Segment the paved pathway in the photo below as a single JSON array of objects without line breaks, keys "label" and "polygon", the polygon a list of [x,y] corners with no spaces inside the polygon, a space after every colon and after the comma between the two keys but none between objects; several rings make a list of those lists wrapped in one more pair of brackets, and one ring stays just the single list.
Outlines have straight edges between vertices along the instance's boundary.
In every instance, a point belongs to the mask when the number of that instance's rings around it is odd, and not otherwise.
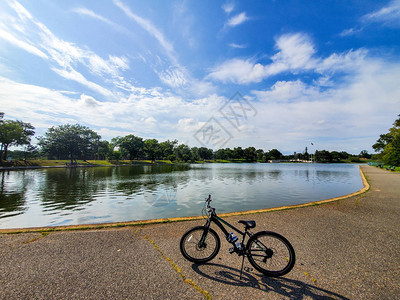
[{"label": "paved pathway", "polygon": [[400,174],[363,165],[363,170],[372,187],[367,193],[331,203],[295,209],[227,218],[230,223],[240,219],[253,219],[257,221],[257,230],[266,229],[279,232],[290,240],[296,250],[297,262],[292,272],[281,278],[264,277],[245,262],[245,272],[243,278],[239,279],[241,259],[228,253],[229,245],[223,239],[220,253],[211,263],[200,266],[194,265],[183,258],[179,250],[179,239],[186,230],[204,222],[196,221],[102,230],[54,232],[44,236],[39,233],[27,233],[11,235],[0,235],[0,299],[203,299],[207,297],[216,299],[398,299],[400,292]]}]

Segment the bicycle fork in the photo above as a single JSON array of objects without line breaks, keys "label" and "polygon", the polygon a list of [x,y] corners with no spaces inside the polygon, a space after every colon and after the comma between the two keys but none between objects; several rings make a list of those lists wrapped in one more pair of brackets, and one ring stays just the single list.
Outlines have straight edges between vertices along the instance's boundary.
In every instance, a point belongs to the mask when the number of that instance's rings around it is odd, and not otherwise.
[{"label": "bicycle fork", "polygon": [[202,236],[198,244],[198,247],[201,248],[206,247],[207,245],[205,241],[206,241],[206,238],[208,234],[209,229],[211,224],[209,223],[211,223],[208,219],[205,225],[204,226],[208,229],[204,230],[204,231]]}]

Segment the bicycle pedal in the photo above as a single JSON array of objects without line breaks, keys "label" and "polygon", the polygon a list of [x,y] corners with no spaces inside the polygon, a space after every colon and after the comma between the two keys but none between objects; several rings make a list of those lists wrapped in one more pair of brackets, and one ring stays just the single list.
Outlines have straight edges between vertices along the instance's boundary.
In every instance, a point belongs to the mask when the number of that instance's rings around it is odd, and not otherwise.
[{"label": "bicycle pedal", "polygon": [[229,253],[231,254],[235,252],[235,251],[234,247],[230,247],[232,248],[229,248]]}]

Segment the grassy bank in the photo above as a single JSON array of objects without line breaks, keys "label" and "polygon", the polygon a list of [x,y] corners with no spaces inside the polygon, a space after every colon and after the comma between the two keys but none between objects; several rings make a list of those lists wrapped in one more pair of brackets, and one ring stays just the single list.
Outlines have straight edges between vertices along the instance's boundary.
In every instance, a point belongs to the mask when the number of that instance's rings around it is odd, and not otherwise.
[{"label": "grassy bank", "polygon": [[[124,165],[147,164],[172,164],[172,162],[168,160],[157,160],[153,162],[150,160],[136,160],[132,161],[128,160],[109,160],[111,161],[105,160],[76,160],[76,164],[79,166],[109,166]],[[2,161],[2,167],[64,167],[71,166],[70,160],[26,160],[28,161],[20,160],[13,160],[15,161],[9,162]]]},{"label": "grassy bank", "polygon": [[[219,159],[213,160],[204,160],[192,162],[161,160],[152,161],[150,160],[77,160],[76,162],[77,166],[116,166],[133,165],[170,164],[193,163],[199,164],[208,163],[256,163],[242,159],[225,160]],[[0,167],[7,168],[26,168],[33,167],[31,168],[42,167],[70,167],[70,160],[51,160],[36,159],[27,161],[21,160],[14,160],[11,162],[2,161]],[[400,173],[400,167],[397,167],[395,171]],[[346,161],[346,163],[360,163],[360,162],[356,162]],[[369,161],[360,161],[362,163],[366,163]]]},{"label": "grassy bank", "polygon": [[[180,161],[160,160],[153,161],[149,160],[76,160],[76,164],[79,166],[113,166],[132,165],[165,164],[187,163],[193,163],[189,162]],[[70,160],[43,160],[35,159],[26,161],[22,160],[14,160],[11,162],[2,161],[2,167],[63,167],[70,166]],[[214,160],[196,161],[194,163],[244,163],[248,161],[242,159],[228,160],[223,160],[218,159]]]}]

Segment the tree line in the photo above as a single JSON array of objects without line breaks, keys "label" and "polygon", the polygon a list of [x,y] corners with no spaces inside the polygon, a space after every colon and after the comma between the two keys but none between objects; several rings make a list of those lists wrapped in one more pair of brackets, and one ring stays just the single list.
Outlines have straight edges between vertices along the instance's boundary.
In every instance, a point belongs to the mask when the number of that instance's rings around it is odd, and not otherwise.
[{"label": "tree line", "polygon": [[388,165],[396,166],[400,166],[400,113],[398,116],[399,118],[393,123],[393,127],[390,128],[388,133],[380,135],[379,139],[377,141],[372,147],[376,152],[380,152],[376,156],[377,159]]},{"label": "tree line", "polygon": [[[76,160],[164,160],[188,162],[212,160],[218,160],[258,162],[266,162],[272,160],[283,160],[306,161],[311,160],[319,162],[341,162],[347,160],[357,161],[361,158],[371,158],[371,154],[364,150],[358,155],[352,155],[346,152],[342,152],[322,150],[317,151],[313,154],[309,154],[307,148],[301,153],[295,153],[291,155],[284,155],[276,149],[266,151],[252,147],[244,148],[240,147],[220,149],[216,151],[205,147],[190,147],[184,144],[179,144],[177,140],[158,141],[157,139],[144,139],[132,134],[121,137],[115,137],[110,141],[102,140],[100,135],[88,127],[77,124],[69,124],[50,127],[43,136],[37,137],[38,142],[37,146],[31,145],[31,138],[35,135],[34,128],[31,124],[20,121],[4,120],[4,113],[0,113],[0,160],[6,160],[8,156],[8,147],[13,146],[23,146],[25,150],[13,152],[26,159],[41,156],[49,159],[68,160],[72,162]],[[400,165],[399,143],[400,135],[400,117],[387,134],[381,136],[373,147],[377,151],[382,150],[378,157],[394,164]]]},{"label": "tree line", "polygon": [[8,150],[10,146],[25,146],[30,152],[31,142],[31,138],[34,134],[34,127],[30,123],[26,123],[21,121],[9,120],[4,120],[4,113],[0,111],[0,144],[1,142],[0,151],[0,160],[6,160],[8,156]]}]

